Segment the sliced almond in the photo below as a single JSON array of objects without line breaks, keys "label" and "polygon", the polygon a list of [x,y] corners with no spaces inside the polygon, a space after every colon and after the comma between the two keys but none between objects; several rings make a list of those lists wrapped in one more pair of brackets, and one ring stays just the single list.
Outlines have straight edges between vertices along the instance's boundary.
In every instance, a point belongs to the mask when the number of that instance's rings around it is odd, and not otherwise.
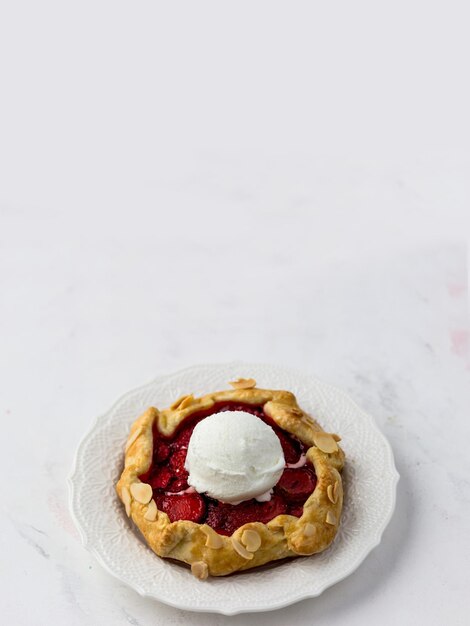
[{"label": "sliced almond", "polygon": [[224,546],[223,539],[216,533],[212,533],[214,534],[207,535],[205,546],[210,548],[213,549],[220,549]]},{"label": "sliced almond", "polygon": [[299,417],[303,417],[304,415],[303,411],[299,408],[295,407],[293,407],[289,409],[289,410],[291,414]]},{"label": "sliced almond", "polygon": [[316,528],[314,524],[310,523],[306,523],[304,527],[304,533],[303,531],[304,536],[309,537],[313,536],[316,532]]},{"label": "sliced almond", "polygon": [[183,409],[187,407],[193,403],[195,399],[193,395],[194,394],[191,394],[185,397],[181,403],[178,408],[179,408],[179,410]]},{"label": "sliced almond", "polygon": [[146,511],[144,515],[144,519],[148,521],[155,521],[158,513],[156,504],[154,500],[152,499],[149,503]]},{"label": "sliced almond", "polygon": [[337,523],[337,520],[335,515],[330,509],[327,513],[326,520],[325,520],[327,524],[334,525],[338,524]]},{"label": "sliced almond", "polygon": [[125,449],[126,454],[130,448],[142,432],[142,428],[137,428],[129,437],[126,444]]},{"label": "sliced almond", "polygon": [[336,442],[332,435],[328,433],[320,431],[314,433],[313,438],[315,445],[322,451],[326,453],[332,453],[337,451],[338,447]]},{"label": "sliced almond", "polygon": [[241,539],[246,548],[250,552],[256,552],[261,545],[261,538],[258,532],[252,529],[248,529],[243,531]]},{"label": "sliced almond", "polygon": [[333,491],[333,495],[335,499],[336,502],[338,498],[339,488],[340,490],[340,485],[339,481],[336,481],[334,485]]},{"label": "sliced almond", "polygon": [[207,564],[203,561],[197,561],[191,564],[191,571],[194,576],[200,580],[204,580],[207,579],[208,575],[208,568]]},{"label": "sliced almond", "polygon": [[130,485],[130,490],[131,494],[136,501],[142,504],[148,504],[152,498],[153,493],[152,491],[152,487],[148,484],[140,482],[136,482]]},{"label": "sliced almond", "polygon": [[336,504],[337,500],[337,494],[335,493],[335,489],[337,485],[336,481],[334,485],[332,484],[328,485],[327,490],[327,495],[330,501],[334,504]]},{"label": "sliced almond", "polygon": [[174,410],[184,408],[184,406],[188,406],[194,399],[193,394],[188,394],[190,395],[184,395],[178,398],[170,407],[170,409]]},{"label": "sliced almond", "polygon": [[131,496],[128,488],[126,487],[122,487],[121,493],[121,497],[123,502],[124,503],[127,516],[129,517],[131,513]]},{"label": "sliced almond", "polygon": [[251,378],[247,379],[240,378],[238,379],[229,383],[234,389],[245,389],[254,388],[256,385],[256,380]]},{"label": "sliced almond", "polygon": [[336,434],[332,434],[332,436],[336,442],[337,442],[341,441],[341,437],[340,436]]},{"label": "sliced almond", "polygon": [[248,551],[238,540],[232,537],[231,539],[233,547],[238,554],[244,558],[248,560],[254,559],[253,558],[254,554],[253,553]]},{"label": "sliced almond", "polygon": [[221,536],[215,531],[209,527],[205,527],[201,527],[201,531],[206,535],[206,539],[205,546],[214,549],[219,549],[223,547],[223,540]]}]

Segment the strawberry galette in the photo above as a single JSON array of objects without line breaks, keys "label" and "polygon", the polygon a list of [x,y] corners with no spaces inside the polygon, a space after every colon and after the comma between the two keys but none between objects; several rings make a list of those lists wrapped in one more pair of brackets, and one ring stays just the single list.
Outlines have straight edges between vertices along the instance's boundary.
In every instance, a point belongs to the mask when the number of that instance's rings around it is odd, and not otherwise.
[{"label": "strawberry galette", "polygon": [[233,389],[215,392],[199,398],[189,395],[180,398],[168,409],[149,408],[132,426],[125,453],[125,467],[117,486],[117,492],[127,511],[157,555],[187,562],[196,578],[205,579],[209,575],[220,576],[255,567],[283,558],[318,553],[331,544],[338,530],[343,496],[341,475],[344,459],[337,435],[324,432],[318,424],[299,407],[291,392],[257,389],[254,379],[240,379],[231,383]]}]

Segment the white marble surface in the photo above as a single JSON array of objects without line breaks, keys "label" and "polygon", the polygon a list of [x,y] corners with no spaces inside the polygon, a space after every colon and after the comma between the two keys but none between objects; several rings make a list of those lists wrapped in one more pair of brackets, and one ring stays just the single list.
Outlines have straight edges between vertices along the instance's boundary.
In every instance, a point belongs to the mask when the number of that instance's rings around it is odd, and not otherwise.
[{"label": "white marble surface", "polygon": [[381,544],[355,574],[317,598],[255,619],[260,624],[425,624],[468,624],[470,473],[466,443],[469,435],[470,379],[466,236],[469,208],[470,94],[465,76],[470,47],[467,35],[468,5],[458,2],[340,3],[320,6],[309,3],[82,2],[75,5],[48,1],[4,3],[0,9],[0,286],[2,474],[0,593],[3,623],[19,625],[187,625],[252,624],[255,617],[188,614],[141,598],[106,574],[82,547],[68,512],[66,482],[76,445],[93,420],[122,393],[158,374],[196,363],[239,359],[292,365],[343,387],[374,416],[393,445],[401,478],[396,512]]}]

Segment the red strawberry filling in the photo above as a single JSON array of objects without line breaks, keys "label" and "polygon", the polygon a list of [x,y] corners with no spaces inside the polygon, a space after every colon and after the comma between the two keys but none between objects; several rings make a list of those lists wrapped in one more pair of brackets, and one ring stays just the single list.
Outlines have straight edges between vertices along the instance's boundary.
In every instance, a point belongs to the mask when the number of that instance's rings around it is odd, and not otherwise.
[{"label": "red strawberry filling", "polygon": [[166,489],[172,480],[173,479],[173,475],[170,469],[164,466],[159,468],[158,468],[157,472],[151,474],[148,480],[149,484],[151,485],[153,490]]},{"label": "red strawberry filling", "polygon": [[276,491],[285,498],[293,502],[304,502],[313,491],[316,485],[316,477],[312,470],[308,467],[303,467],[296,469],[285,469],[281,477],[276,486]]},{"label": "red strawberry filling", "polygon": [[169,445],[162,441],[154,441],[154,461],[157,463],[161,463],[165,462],[168,458],[170,454],[170,449]]},{"label": "red strawberry filling", "polygon": [[205,515],[206,509],[206,505],[204,497],[196,493],[178,495],[164,495],[157,496],[157,507],[168,514],[171,522],[179,520],[189,520],[195,522],[202,522]]},{"label": "red strawberry filling", "polygon": [[287,465],[297,463],[307,447],[288,432],[283,430],[270,418],[264,414],[263,407],[231,402],[216,404],[210,409],[193,414],[185,420],[172,437],[164,437],[154,428],[154,451],[152,464],[148,472],[140,477],[142,481],[151,484],[158,509],[167,513],[172,522],[181,519],[208,524],[220,533],[230,535],[243,524],[257,521],[266,523],[281,514],[288,514],[300,517],[303,511],[303,504],[315,489],[316,477],[313,467],[309,463],[299,468],[286,468],[276,486],[269,502],[259,502],[253,499],[234,505],[220,502],[202,494],[187,492],[188,486],[187,480],[188,474],[184,466],[188,446],[193,430],[197,423],[209,415],[227,410],[248,412],[255,415],[271,426],[279,438]]},{"label": "red strawberry filling", "polygon": [[279,515],[287,512],[287,506],[283,498],[278,495],[273,495],[270,501],[266,502],[258,502],[254,499],[235,505],[228,504],[209,499],[207,518],[205,522],[220,533],[230,535],[238,528],[246,523],[259,521],[260,522],[267,523]]},{"label": "red strawberry filling", "polygon": [[180,477],[187,476],[187,472],[184,466],[185,461],[187,453],[187,449],[183,449],[178,451],[177,451],[172,454],[169,461],[169,465],[175,476]]},{"label": "red strawberry filling", "polygon": [[188,489],[189,487],[186,478],[180,478],[178,479],[173,479],[167,489],[170,493],[171,492],[177,493]]}]

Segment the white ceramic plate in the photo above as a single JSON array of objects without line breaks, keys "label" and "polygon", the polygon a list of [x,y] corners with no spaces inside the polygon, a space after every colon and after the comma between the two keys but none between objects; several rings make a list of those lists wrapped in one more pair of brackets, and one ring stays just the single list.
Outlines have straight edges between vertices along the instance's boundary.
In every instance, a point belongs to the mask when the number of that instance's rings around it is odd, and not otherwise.
[{"label": "white ceramic plate", "polygon": [[[69,480],[71,509],[84,544],[109,572],[141,594],[182,609],[214,612],[230,615],[244,612],[273,610],[322,593],[327,588],[352,573],[379,542],[394,510],[396,486],[399,477],[395,467],[391,448],[371,417],[365,413],[343,392],[312,377],[279,367],[241,363],[200,365],[157,379],[122,396],[109,411],[99,418],[79,446],[73,472]],[[226,388],[228,381],[238,377],[254,377],[261,388],[285,389],[294,392],[302,408],[317,418],[326,431],[340,433],[346,457],[344,473],[345,501],[339,532],[332,546],[319,555],[286,561],[281,564],[227,577],[211,578],[204,582],[195,579],[187,568],[157,557],[146,545],[127,517],[113,489],[122,468],[124,447],[130,425],[147,406],[166,407],[181,395],[192,392],[198,395]]]}]

